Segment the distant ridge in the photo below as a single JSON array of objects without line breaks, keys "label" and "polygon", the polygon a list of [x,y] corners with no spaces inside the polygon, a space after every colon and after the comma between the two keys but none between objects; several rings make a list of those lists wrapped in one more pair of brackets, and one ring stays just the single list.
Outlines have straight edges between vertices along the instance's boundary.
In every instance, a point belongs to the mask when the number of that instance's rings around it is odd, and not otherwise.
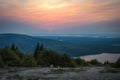
[{"label": "distant ridge", "polygon": [[98,38],[120,38],[120,34],[49,34],[47,35],[40,35],[37,37],[42,36],[55,36],[62,37],[60,36],[64,37],[62,36],[67,37],[74,37],[72,36],[77,37],[85,37]]},{"label": "distant ridge", "polygon": [[[24,44],[25,44],[23,48],[26,46],[28,47],[32,47],[30,46],[28,45],[37,45],[37,43],[44,44],[44,42],[51,41],[52,41],[52,42],[56,40],[45,39],[43,38],[39,38],[35,37],[22,34],[15,34],[11,33],[7,33],[5,34],[0,34],[0,43],[2,46],[2,47],[6,46],[10,46],[14,43],[19,47]],[[21,44],[20,45],[20,43],[21,43]],[[25,49],[25,51],[26,51],[26,50]],[[31,52],[31,51],[30,50],[30,52]]]},{"label": "distant ridge", "polygon": [[22,52],[27,53],[33,53],[34,50],[36,45],[38,44],[36,43],[42,44],[46,47],[44,48],[48,48],[47,49],[56,51],[62,54],[67,53],[71,56],[75,56],[75,54],[71,54],[74,52],[72,51],[71,51],[70,47],[74,47],[73,44],[67,43],[68,42],[63,42],[55,40],[41,38],[33,37],[35,36],[30,36],[22,34],[15,34],[9,33],[11,34],[7,33],[5,34],[0,34],[0,47],[10,46],[14,43],[17,47],[18,45],[18,47]]},{"label": "distant ridge", "polygon": [[32,36],[21,34],[5,33],[7,34],[0,34],[0,47],[10,46],[14,43],[22,52],[27,53],[33,53],[34,50],[36,45],[37,45],[37,43],[45,45],[43,46],[49,50],[53,50],[59,52],[60,54],[64,54],[65,53],[73,57],[81,56],[86,55],[97,54],[105,52],[108,53],[118,53],[119,55],[120,51],[120,38],[96,38],[90,37],[92,38],[88,37],[80,37],[68,36],[70,37],[62,36],[43,36],[35,37],[37,36]]}]

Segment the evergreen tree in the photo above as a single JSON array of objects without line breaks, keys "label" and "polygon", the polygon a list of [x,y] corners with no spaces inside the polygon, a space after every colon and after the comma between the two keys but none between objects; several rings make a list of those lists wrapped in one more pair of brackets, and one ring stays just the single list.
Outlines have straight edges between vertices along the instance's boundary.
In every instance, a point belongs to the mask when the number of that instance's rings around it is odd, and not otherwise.
[{"label": "evergreen tree", "polygon": [[40,51],[39,50],[40,46],[39,43],[38,43],[34,51],[34,54],[33,55],[36,61],[38,55]]},{"label": "evergreen tree", "polygon": [[17,55],[22,59],[23,58],[23,54],[18,48],[18,46],[15,46],[14,42],[11,47],[11,48],[16,54]]},{"label": "evergreen tree", "polygon": [[38,54],[39,56],[42,52],[46,51],[46,50],[43,45],[44,44],[39,45],[39,42],[36,47],[33,55],[36,61],[38,57]]},{"label": "evergreen tree", "polygon": [[104,64],[105,65],[109,65],[110,64],[109,61],[105,61]]},{"label": "evergreen tree", "polygon": [[118,68],[120,68],[120,58],[115,62],[113,67]]},{"label": "evergreen tree", "polygon": [[37,64],[43,66],[48,66],[49,62],[48,61],[49,58],[47,57],[49,57],[48,52],[45,48],[44,50],[40,51],[37,57]]},{"label": "evergreen tree", "polygon": [[39,49],[40,51],[44,50],[44,47],[42,43]]},{"label": "evergreen tree", "polygon": [[5,66],[3,65],[10,66],[15,66],[13,67],[18,66],[33,67],[37,65],[40,66],[48,66],[53,65],[55,67],[59,66],[62,67],[76,67],[78,63],[79,65],[84,64],[84,61],[80,59],[81,60],[75,60],[73,59],[69,56],[67,54],[61,55],[58,53],[57,52],[48,50],[44,48],[43,44],[39,45],[39,42],[36,47],[33,55],[29,54],[24,54],[18,49],[19,48],[14,45],[16,44],[12,44],[11,48],[7,47],[4,48],[0,50],[0,66]]},{"label": "evergreen tree", "polygon": [[90,61],[91,66],[92,65],[96,65],[97,66],[102,64],[96,59],[94,59]]},{"label": "evergreen tree", "polygon": [[16,48],[14,42],[11,47],[12,50],[15,50]]}]

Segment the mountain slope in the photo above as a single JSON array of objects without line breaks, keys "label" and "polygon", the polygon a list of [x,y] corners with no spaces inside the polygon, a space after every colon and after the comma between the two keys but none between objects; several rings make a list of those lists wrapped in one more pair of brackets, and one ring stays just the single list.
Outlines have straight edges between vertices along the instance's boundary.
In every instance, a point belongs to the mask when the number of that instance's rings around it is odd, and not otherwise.
[{"label": "mountain slope", "polygon": [[20,34],[0,34],[0,47],[11,46],[13,43],[18,46],[19,49],[23,52],[28,52],[33,53],[34,50],[36,45],[37,45],[37,43],[43,44],[45,47],[45,48],[56,51],[60,53],[69,53],[69,55],[74,56],[76,55],[72,54],[76,52],[76,54],[78,50],[73,52],[74,44],[66,42],[63,42],[55,40],[41,38],[31,37],[33,36],[28,36]]},{"label": "mountain slope", "polygon": [[68,36],[64,37],[65,36],[57,37],[58,36],[50,37],[52,36],[46,37],[38,37],[30,36],[19,34],[0,34],[0,47],[11,46],[13,43],[18,46],[18,47],[22,52],[27,53],[25,52],[33,53],[34,50],[36,45],[37,45],[37,43],[43,44],[46,49],[47,47],[47,49],[56,51],[62,54],[65,53],[66,53],[71,56],[74,57],[80,56],[93,54],[108,53],[120,53],[120,38],[98,38],[82,37],[73,37],[75,36],[67,37]]}]

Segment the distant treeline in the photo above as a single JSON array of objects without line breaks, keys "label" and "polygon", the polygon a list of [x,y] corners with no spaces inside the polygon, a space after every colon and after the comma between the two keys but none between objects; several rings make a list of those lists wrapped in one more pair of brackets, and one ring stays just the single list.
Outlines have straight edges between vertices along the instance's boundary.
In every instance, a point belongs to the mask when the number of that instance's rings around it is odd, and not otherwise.
[{"label": "distant treeline", "polygon": [[[15,44],[12,44],[11,47],[0,48],[0,67],[40,67],[38,66],[43,67],[74,67],[87,66],[94,65],[98,66],[99,64],[99,66],[106,65],[111,65],[107,60],[104,64],[103,64],[96,60],[96,59],[89,61],[91,62],[87,62],[84,60],[79,58],[75,58],[75,59],[70,57],[69,55],[65,54],[62,55],[56,52],[57,51],[47,50],[43,45],[42,43],[40,46],[39,42],[36,46],[33,54],[29,53],[22,53]],[[120,58],[113,64],[112,65],[114,67],[120,67]]]}]

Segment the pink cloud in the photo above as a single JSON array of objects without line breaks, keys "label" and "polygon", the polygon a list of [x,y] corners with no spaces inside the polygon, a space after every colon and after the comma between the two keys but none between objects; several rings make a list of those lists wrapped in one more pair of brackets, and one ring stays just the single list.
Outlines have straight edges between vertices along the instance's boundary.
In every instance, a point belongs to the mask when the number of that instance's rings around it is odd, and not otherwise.
[{"label": "pink cloud", "polygon": [[[68,23],[79,24],[93,23],[95,22],[111,20],[116,18],[120,18],[119,14],[120,12],[120,6],[116,3],[120,0],[109,0],[111,1],[96,0],[88,1],[90,0],[81,1],[83,0],[78,1],[72,0],[68,1],[62,0],[57,0],[53,1],[49,0],[27,0],[23,1],[17,0],[8,1],[4,0],[5,1],[0,1],[0,10],[2,10],[2,12],[0,12],[0,16],[3,16],[8,17],[14,20],[19,20],[28,23],[35,24],[39,25],[39,23],[43,25],[42,27],[40,26],[38,27],[45,29],[49,31],[52,31],[58,28],[57,25],[70,24]],[[68,27],[70,26],[65,26]],[[113,6],[114,5],[116,6]]]}]

